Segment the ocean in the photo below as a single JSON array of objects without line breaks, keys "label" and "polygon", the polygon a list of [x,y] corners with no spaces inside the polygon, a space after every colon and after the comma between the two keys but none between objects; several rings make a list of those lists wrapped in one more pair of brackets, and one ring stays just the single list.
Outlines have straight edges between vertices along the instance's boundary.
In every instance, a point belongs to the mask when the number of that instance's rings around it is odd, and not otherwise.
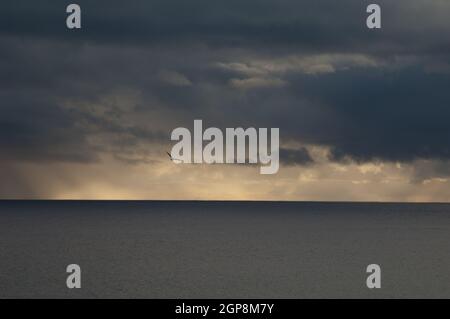
[{"label": "ocean", "polygon": [[[450,298],[450,204],[347,203],[300,202],[139,201],[0,201],[0,298]],[[81,268],[81,289],[68,289],[66,285],[66,266],[77,263]],[[369,289],[366,285],[368,264],[378,264],[381,268],[381,289]]]}]

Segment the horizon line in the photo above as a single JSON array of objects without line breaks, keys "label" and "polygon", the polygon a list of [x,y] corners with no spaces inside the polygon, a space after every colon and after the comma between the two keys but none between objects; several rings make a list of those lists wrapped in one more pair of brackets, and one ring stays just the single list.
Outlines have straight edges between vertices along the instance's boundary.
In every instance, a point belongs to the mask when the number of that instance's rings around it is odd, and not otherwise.
[{"label": "horizon line", "polygon": [[206,203],[211,202],[234,203],[313,203],[336,204],[346,204],[344,203],[353,204],[450,204],[450,201],[445,202],[441,201],[370,201],[358,200],[354,201],[344,200],[251,200],[217,199],[208,200],[204,199],[176,199],[172,200],[168,199],[17,199],[14,198],[10,199],[0,199],[0,202],[45,202],[43,201],[52,202],[168,202],[189,202]]}]

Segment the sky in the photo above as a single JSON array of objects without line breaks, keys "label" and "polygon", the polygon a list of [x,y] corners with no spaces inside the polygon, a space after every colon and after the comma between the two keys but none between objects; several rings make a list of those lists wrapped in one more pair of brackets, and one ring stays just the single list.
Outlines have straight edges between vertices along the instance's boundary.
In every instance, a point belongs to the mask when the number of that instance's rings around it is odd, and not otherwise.
[{"label": "sky", "polygon": [[[77,1],[82,10],[82,30],[70,30],[65,27],[67,1],[38,1],[8,0],[1,3],[0,21],[0,199],[131,199],[254,200],[375,201],[450,202],[450,4],[449,0],[345,1],[229,0],[183,0]],[[169,135],[175,127],[192,128],[194,119],[202,119],[205,127],[280,128],[280,171],[273,175],[261,175],[256,165],[175,165],[166,155],[173,145]],[[382,29],[370,30],[366,27],[366,6],[374,1],[382,8]]]}]

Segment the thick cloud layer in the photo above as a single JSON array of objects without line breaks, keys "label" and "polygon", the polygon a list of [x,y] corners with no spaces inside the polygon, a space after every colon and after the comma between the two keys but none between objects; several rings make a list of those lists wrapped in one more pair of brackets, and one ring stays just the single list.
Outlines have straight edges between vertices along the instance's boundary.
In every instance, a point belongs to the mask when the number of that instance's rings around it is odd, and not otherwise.
[{"label": "thick cloud layer", "polygon": [[[328,158],[332,161],[381,162],[385,161],[413,163],[423,160],[445,162],[450,159],[450,107],[450,33],[450,2],[442,0],[378,1],[382,8],[382,30],[368,30],[365,25],[367,1],[354,0],[342,1],[252,1],[132,1],[124,5],[122,1],[78,1],[82,9],[82,30],[68,30],[65,26],[65,1],[16,1],[3,3],[0,18],[0,161],[96,163],[105,153],[128,163],[150,163],[168,148],[170,131],[177,126],[191,127],[194,119],[202,119],[206,126],[227,127],[280,127],[282,165],[311,164],[314,160],[307,148],[318,146],[329,150]],[[436,177],[436,170],[420,168],[419,178]],[[440,176],[448,176],[448,170],[439,169]]]},{"label": "thick cloud layer", "polygon": [[294,48],[313,51],[364,52],[395,52],[411,53],[411,49],[422,52],[442,53],[443,48],[448,52],[449,46],[441,41],[450,30],[448,19],[450,8],[447,0],[402,0],[398,1],[380,0],[376,2],[383,7],[383,29],[379,32],[369,32],[365,26],[366,6],[374,1],[349,0],[341,1],[320,0],[312,1],[270,0],[224,1],[194,0],[189,2],[178,0],[134,0],[124,5],[122,1],[117,0],[77,1],[83,9],[83,32],[69,33],[63,28],[65,20],[64,9],[71,2],[46,0],[37,2],[32,2],[25,0],[14,0],[2,4],[0,27],[3,34],[42,36],[88,40],[99,42],[153,44],[160,43],[180,45],[199,43],[220,47],[251,47],[268,51],[281,49],[290,50]]}]

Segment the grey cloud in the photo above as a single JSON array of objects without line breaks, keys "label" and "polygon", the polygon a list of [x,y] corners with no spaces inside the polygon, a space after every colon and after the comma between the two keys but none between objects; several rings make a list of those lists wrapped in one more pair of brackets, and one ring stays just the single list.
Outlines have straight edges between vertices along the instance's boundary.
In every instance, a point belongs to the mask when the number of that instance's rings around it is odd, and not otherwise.
[{"label": "grey cloud", "polygon": [[434,179],[450,179],[450,160],[436,160],[434,161],[420,160],[415,162],[413,168],[413,176],[412,181],[418,183],[422,183],[427,180]]},{"label": "grey cloud", "polygon": [[230,85],[233,87],[246,90],[246,89],[263,88],[274,88],[281,87],[287,84],[288,83],[282,80],[283,79],[275,78],[264,78],[255,77],[251,78],[247,78],[241,79],[234,78],[230,80]]},{"label": "grey cloud", "polygon": [[180,73],[175,71],[162,70],[159,75],[160,79],[164,82],[171,85],[178,86],[188,86],[192,85],[192,83],[187,77]]}]

